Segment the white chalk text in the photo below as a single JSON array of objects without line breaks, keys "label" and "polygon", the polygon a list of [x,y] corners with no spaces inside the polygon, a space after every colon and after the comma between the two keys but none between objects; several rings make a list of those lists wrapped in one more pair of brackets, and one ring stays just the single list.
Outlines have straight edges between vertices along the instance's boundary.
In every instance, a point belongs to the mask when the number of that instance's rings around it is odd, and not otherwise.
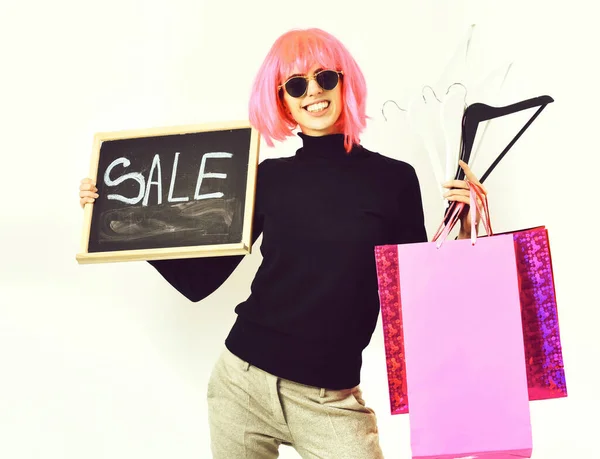
[{"label": "white chalk text", "polygon": [[[126,170],[131,164],[130,160],[125,157],[116,158],[107,168],[104,174],[104,184],[109,187],[115,187],[128,180],[133,180],[137,183],[139,190],[137,196],[129,197],[114,193],[107,195],[107,199],[114,200],[133,205],[140,203],[144,206],[148,206],[151,194],[156,187],[157,204],[162,204],[163,198],[163,186],[161,162],[161,157],[157,153],[153,158],[147,180],[141,172],[129,172],[112,179],[111,174],[116,167],[121,166]],[[226,179],[228,175],[224,173],[206,172],[207,159],[225,159],[232,158],[233,154],[225,152],[209,152],[202,156],[193,196],[193,200],[212,199],[225,197],[222,192],[200,193],[204,178]],[[173,158],[172,170],[167,198],[167,202],[189,202],[190,196],[174,197],[174,191],[180,152],[176,152]]]}]

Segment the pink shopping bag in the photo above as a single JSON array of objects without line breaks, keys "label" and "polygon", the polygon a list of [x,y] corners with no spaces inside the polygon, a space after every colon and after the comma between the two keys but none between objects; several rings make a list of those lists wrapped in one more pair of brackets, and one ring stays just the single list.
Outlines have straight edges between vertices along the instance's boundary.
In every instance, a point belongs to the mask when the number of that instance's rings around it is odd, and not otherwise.
[{"label": "pink shopping bag", "polygon": [[414,458],[442,459],[471,457],[502,458],[531,457],[532,439],[518,283],[513,238],[509,235],[479,239],[474,246],[467,240],[447,241],[441,249],[434,243],[407,244],[398,246],[399,283],[401,295],[407,384],[410,404],[411,445]]},{"label": "pink shopping bag", "polygon": [[[542,226],[512,232],[515,249],[521,307],[522,324],[524,336],[525,360],[530,401],[566,397],[567,391],[563,360],[549,236],[546,228]],[[376,259],[386,358],[391,414],[408,414],[408,400],[405,371],[403,329],[399,291],[398,264],[398,251],[396,245],[376,246]]]},{"label": "pink shopping bag", "polygon": [[475,216],[479,211],[488,235],[492,235],[486,198],[477,185],[469,184],[471,192],[472,237],[470,241],[444,241],[462,210],[462,206],[442,225],[434,237],[439,242],[398,245],[398,278],[403,330],[407,393],[410,404],[411,443],[413,458],[426,459],[492,458],[499,459],[532,457],[532,438],[517,264],[513,237],[509,234],[476,239]]}]

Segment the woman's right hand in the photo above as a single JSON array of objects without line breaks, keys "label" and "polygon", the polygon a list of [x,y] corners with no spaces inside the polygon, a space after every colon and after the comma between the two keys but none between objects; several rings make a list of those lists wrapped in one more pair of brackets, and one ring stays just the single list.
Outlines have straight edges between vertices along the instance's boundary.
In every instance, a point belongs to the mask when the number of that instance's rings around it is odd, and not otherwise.
[{"label": "woman's right hand", "polygon": [[85,178],[81,180],[80,186],[80,190],[79,194],[81,207],[84,208],[87,203],[93,203],[99,196],[97,193],[98,189],[97,189],[93,180],[89,178]]}]

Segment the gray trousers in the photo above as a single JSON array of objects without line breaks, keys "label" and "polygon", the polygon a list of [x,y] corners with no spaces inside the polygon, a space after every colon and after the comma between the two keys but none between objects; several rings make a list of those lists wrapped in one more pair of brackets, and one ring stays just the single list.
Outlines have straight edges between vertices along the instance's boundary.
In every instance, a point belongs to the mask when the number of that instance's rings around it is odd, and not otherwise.
[{"label": "gray trousers", "polygon": [[213,459],[277,459],[279,444],[292,445],[304,459],[382,459],[375,414],[363,401],[359,387],[343,390],[330,390],[300,384],[274,376],[245,362],[225,349],[214,368],[209,381],[208,392],[209,421]]}]

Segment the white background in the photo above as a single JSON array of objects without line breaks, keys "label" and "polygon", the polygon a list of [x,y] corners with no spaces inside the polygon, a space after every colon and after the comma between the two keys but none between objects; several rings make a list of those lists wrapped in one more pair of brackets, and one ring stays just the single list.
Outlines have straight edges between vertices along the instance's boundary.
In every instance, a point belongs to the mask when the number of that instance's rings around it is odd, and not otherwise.
[{"label": "white background", "polygon": [[[52,2],[4,0],[0,7],[0,413],[0,457],[5,459],[210,458],[205,396],[208,376],[232,322],[234,306],[245,298],[260,257],[256,250],[218,291],[200,304],[189,303],[144,262],[79,266],[75,260],[83,222],[77,196],[79,180],[88,174],[93,132],[246,118],[251,80],[275,38],[292,27],[318,26],[334,34],[346,44],[363,69],[369,86],[368,113],[372,118],[362,143],[369,148],[416,165],[421,181],[430,236],[442,217],[435,181],[421,143],[408,130],[402,113],[391,110],[386,124],[379,109],[390,97],[402,104],[418,94],[424,84],[435,84],[470,24],[476,23],[483,48],[479,58],[481,67],[504,55],[515,60],[500,101],[510,103],[548,93],[555,98],[487,181],[496,232],[544,224],[550,231],[569,395],[567,399],[531,403],[535,459],[599,458],[599,356],[598,243],[598,70],[597,47],[600,39],[592,2],[441,0],[299,1],[105,0],[101,2],[58,0]],[[366,399],[378,414],[382,447],[387,458],[410,458],[408,416],[390,416],[381,323],[365,353],[362,384]],[[517,125],[498,120],[482,151],[479,175],[530,114],[514,115]],[[263,146],[260,159],[292,154],[300,143],[296,137],[271,149]],[[292,449],[282,448],[281,458],[298,457]]]}]

